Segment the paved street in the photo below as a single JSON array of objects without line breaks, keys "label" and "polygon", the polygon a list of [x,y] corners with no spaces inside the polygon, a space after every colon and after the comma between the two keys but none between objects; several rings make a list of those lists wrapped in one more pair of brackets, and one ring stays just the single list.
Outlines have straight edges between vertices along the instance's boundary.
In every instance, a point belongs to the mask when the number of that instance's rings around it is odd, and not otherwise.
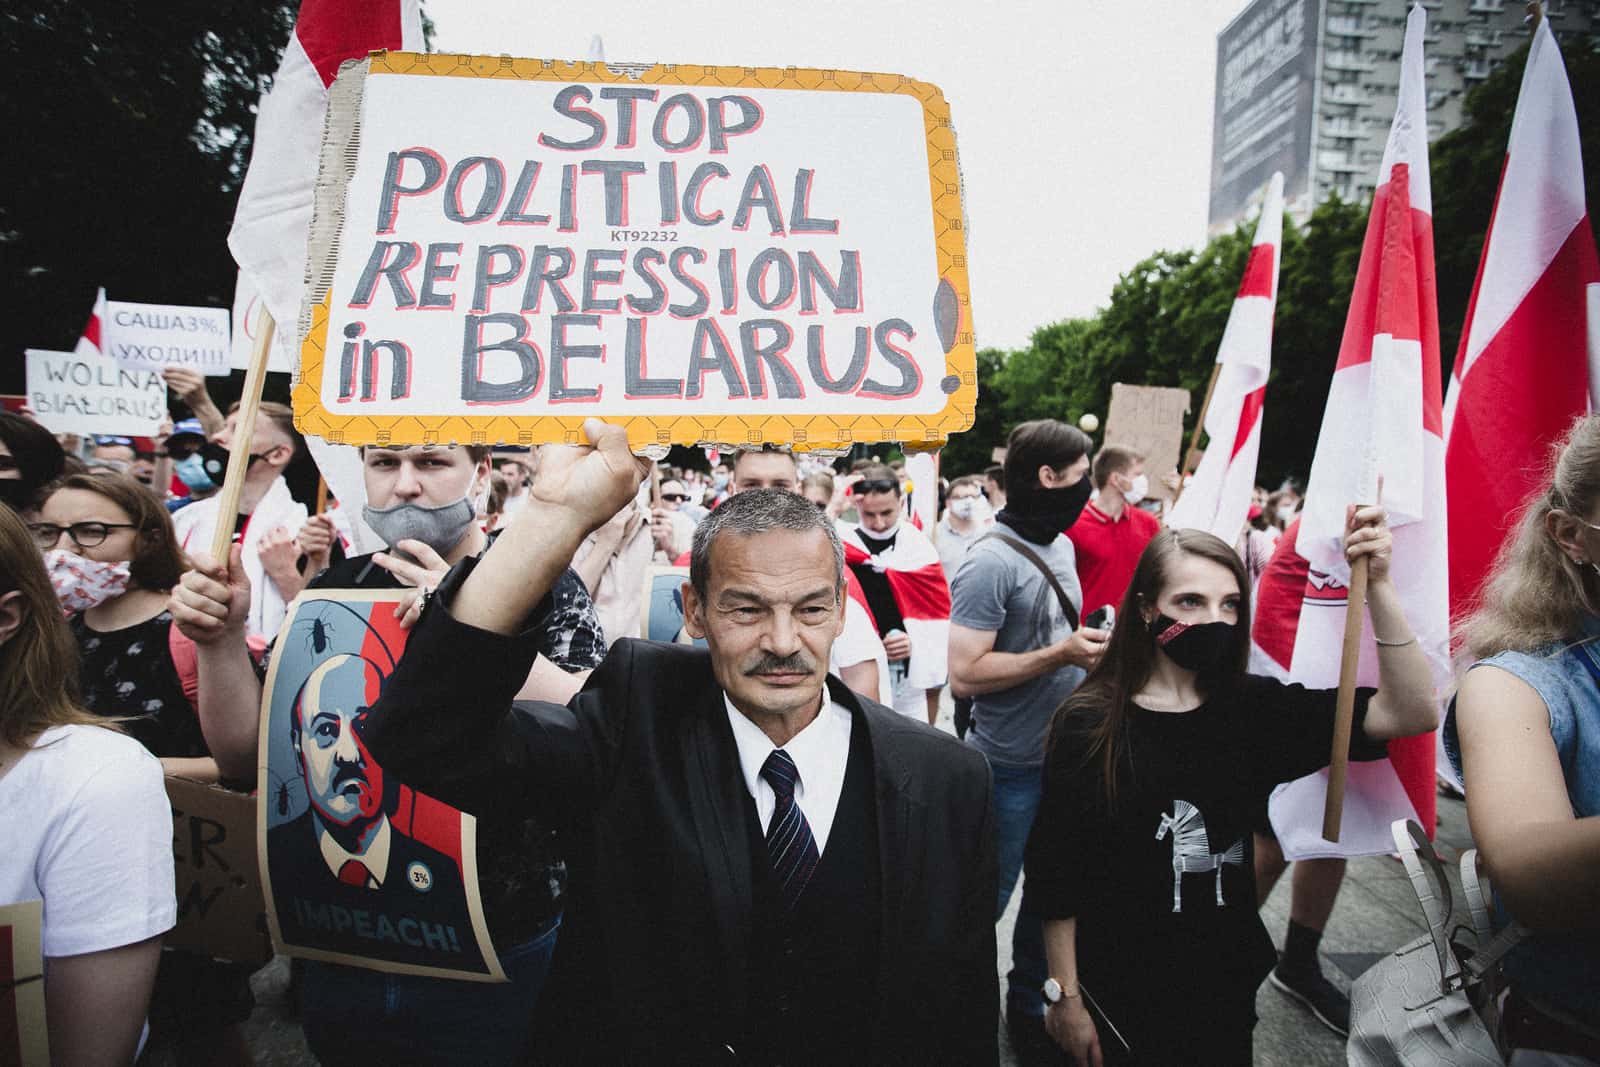
[{"label": "paved street", "polygon": [[[1321,945],[1325,973],[1343,989],[1380,955],[1426,931],[1403,865],[1387,856],[1352,860],[1335,912]],[[1343,1041],[1322,1026],[1308,1012],[1266,984],[1256,1000],[1260,1021],[1255,1034],[1255,1064],[1273,1067],[1331,1067],[1345,1062]],[[257,974],[253,982],[258,1003],[248,1027],[248,1039],[259,1064],[297,1067],[314,1063],[287,1002],[287,962],[280,958]],[[1441,797],[1437,848],[1448,865],[1453,865],[1461,850],[1470,847],[1464,803]],[[1289,909],[1290,879],[1285,875],[1263,909],[1263,919],[1280,949]],[[1001,981],[1010,964],[1010,932],[1021,893],[1017,893],[997,932]],[[1002,1033],[1001,1064],[1012,1067],[1016,1062]],[[948,729],[949,701],[946,696],[943,727]]]}]

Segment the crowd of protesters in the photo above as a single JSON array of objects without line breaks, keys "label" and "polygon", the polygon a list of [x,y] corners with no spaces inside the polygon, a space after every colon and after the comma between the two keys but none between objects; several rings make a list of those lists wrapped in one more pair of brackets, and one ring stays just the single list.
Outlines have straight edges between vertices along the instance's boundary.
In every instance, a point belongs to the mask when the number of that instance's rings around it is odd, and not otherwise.
[{"label": "crowd of protesters", "polygon": [[[527,451],[468,446],[364,447],[360,512],[297,498],[286,475],[306,451],[287,406],[262,404],[235,515],[218,514],[237,415],[213,405],[199,376],[175,371],[168,384],[191,414],[154,438],[57,439],[25,413],[0,413],[0,906],[42,899],[48,1034],[57,1063],[127,1063],[160,1052],[180,1063],[250,1063],[241,1025],[253,1011],[248,968],[161,945],[176,920],[171,824],[162,773],[254,792],[263,683],[289,603],[304,590],[405,590],[410,645],[362,728],[362,754],[481,820],[477,884],[508,982],[495,985],[296,960],[295,987],[307,1044],[320,1062],[995,1062],[998,1012],[1021,1063],[1250,1063],[1257,988],[1267,979],[1342,1034],[1350,1007],[1316,962],[1344,863],[1298,862],[1284,953],[1276,954],[1256,909],[1285,867],[1263,813],[1271,790],[1328,762],[1335,698],[1248,673],[1253,595],[1265,576],[1305,566],[1282,535],[1302,503],[1295,486],[1260,490],[1234,543],[1161,522],[1180,477],[1053,419],[1013,427],[1002,464],[917,485],[897,453],[846,460],[768,447],[710,455],[705,469],[635,460],[619,431],[591,422],[588,446]],[[1505,910],[1536,933],[1508,959],[1507,1033],[1518,1046],[1600,1058],[1600,416],[1576,424],[1461,633],[1463,670],[1443,735],[1466,784],[1472,828]],[[1392,583],[1385,513],[1366,506],[1348,517],[1346,557],[1367,559],[1380,685],[1357,698],[1350,758],[1380,758],[1385,740],[1435,730],[1442,706]],[[648,576],[683,568],[683,628],[673,645],[641,641]],[[996,982],[994,926],[1023,885],[1003,998]],[[386,547],[358,555],[352,530],[358,518]],[[209,555],[218,523],[234,527],[226,559]],[[1183,848],[1204,848],[1205,865],[1178,864]]]}]

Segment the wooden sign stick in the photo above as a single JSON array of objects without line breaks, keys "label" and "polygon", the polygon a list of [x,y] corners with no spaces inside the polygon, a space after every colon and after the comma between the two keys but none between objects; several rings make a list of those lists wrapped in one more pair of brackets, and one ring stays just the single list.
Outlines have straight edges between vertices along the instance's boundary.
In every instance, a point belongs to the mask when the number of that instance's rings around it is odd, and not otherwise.
[{"label": "wooden sign stick", "polygon": [[245,379],[234,430],[229,446],[229,459],[219,496],[211,552],[214,558],[226,566],[233,538],[239,501],[249,460],[254,428],[261,400],[266,364],[275,333],[275,322],[263,305],[259,313],[255,341]]}]

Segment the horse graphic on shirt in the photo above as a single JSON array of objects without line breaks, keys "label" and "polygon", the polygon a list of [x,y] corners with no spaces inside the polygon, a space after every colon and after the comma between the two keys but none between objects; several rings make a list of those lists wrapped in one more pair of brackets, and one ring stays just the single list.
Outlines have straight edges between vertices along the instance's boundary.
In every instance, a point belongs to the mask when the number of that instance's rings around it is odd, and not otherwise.
[{"label": "horse graphic on shirt", "polygon": [[1222,876],[1224,864],[1242,865],[1244,861],[1244,842],[1242,838],[1222,853],[1211,852],[1203,814],[1197,807],[1184,800],[1175,800],[1173,814],[1163,814],[1155,836],[1158,842],[1170,833],[1172,838],[1173,891],[1174,895],[1173,912],[1182,912],[1182,874],[1216,871],[1216,904],[1224,906]]}]

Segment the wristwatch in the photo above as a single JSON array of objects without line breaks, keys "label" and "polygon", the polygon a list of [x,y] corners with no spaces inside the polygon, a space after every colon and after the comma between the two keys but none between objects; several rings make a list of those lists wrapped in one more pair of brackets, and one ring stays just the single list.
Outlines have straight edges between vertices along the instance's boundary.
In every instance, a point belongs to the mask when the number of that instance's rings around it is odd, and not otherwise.
[{"label": "wristwatch", "polygon": [[1062,1000],[1077,997],[1081,994],[1076,991],[1068,993],[1056,978],[1050,976],[1043,984],[1041,992],[1047,1004],[1052,1005],[1059,1004]]}]

